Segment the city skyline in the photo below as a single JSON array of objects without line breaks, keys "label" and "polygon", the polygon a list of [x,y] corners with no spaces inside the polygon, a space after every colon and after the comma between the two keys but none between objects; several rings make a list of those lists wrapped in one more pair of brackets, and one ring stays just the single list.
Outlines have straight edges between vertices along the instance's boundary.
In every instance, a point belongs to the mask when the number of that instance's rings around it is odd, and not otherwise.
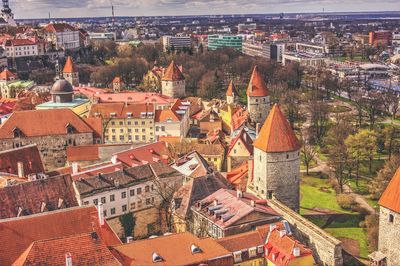
[{"label": "city skyline", "polygon": [[[376,1],[370,0],[364,1],[360,0],[350,1],[352,2],[327,0],[319,1],[290,0],[282,1],[274,0],[266,2],[265,0],[253,0],[251,4],[244,0],[200,0],[139,0],[135,1],[121,0],[84,0],[80,1],[74,0],[11,0],[10,5],[17,19],[30,18],[46,18],[50,12],[51,17],[90,17],[111,16],[111,2],[114,6],[116,16],[160,16],[164,15],[168,16],[179,15],[246,14],[275,13],[296,13],[319,12],[341,12],[374,11],[400,11],[400,6],[396,0],[387,0],[376,3]],[[362,9],[359,8],[362,3]]]}]

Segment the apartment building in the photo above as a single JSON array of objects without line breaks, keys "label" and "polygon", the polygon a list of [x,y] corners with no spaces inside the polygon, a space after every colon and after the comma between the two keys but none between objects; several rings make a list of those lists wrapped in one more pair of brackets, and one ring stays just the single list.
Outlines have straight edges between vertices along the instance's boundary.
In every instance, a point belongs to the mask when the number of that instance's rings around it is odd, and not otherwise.
[{"label": "apartment building", "polygon": [[190,49],[192,46],[191,41],[191,37],[189,36],[163,36],[162,38],[162,42],[164,51],[173,50],[177,51],[178,50]]},{"label": "apartment building", "polygon": [[227,47],[242,51],[242,44],[243,40],[241,36],[229,35],[209,35],[208,38],[208,49],[211,50],[218,50],[216,49]]},{"label": "apartment building", "polygon": [[44,47],[38,41],[34,41],[27,39],[15,39],[11,40],[7,40],[4,45],[8,59],[9,58],[30,57],[42,55],[44,54]]}]

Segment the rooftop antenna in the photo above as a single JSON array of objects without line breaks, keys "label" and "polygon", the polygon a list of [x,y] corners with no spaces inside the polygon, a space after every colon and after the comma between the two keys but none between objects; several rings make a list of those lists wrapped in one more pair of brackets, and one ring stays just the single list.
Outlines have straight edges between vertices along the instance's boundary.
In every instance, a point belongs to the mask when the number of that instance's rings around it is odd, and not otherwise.
[{"label": "rooftop antenna", "polygon": [[113,29],[115,25],[115,19],[114,6],[111,0],[112,15],[112,25]]}]

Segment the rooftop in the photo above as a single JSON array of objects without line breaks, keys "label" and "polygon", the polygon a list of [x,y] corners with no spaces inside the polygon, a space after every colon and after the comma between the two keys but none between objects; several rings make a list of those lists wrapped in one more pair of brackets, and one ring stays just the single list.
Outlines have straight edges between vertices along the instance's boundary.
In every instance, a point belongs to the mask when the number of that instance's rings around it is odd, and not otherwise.
[{"label": "rooftop", "polygon": [[389,209],[395,212],[400,213],[400,167],[399,167],[381,197],[379,201],[379,205]]}]

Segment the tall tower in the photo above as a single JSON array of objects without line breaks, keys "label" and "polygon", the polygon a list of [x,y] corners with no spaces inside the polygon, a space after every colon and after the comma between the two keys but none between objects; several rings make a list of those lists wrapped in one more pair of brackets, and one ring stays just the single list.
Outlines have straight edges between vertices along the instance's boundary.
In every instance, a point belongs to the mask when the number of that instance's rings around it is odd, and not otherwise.
[{"label": "tall tower", "polygon": [[256,66],[253,71],[247,90],[247,103],[251,121],[256,124],[258,123],[263,124],[268,115],[270,108],[270,101],[268,89],[263,79]]},{"label": "tall tower", "polygon": [[258,196],[265,199],[270,199],[274,197],[290,208],[297,212],[299,211],[300,188],[300,150],[301,146],[284,114],[281,111],[278,105],[274,105],[257,138],[253,144],[254,148],[254,160],[253,181],[251,190]]},{"label": "tall tower", "polygon": [[6,21],[8,25],[12,26],[16,26],[16,23],[14,19],[14,14],[13,14],[11,9],[9,6],[9,1],[7,0],[2,0],[2,7],[1,14],[2,18]]},{"label": "tall tower", "polygon": [[232,104],[236,102],[238,95],[238,94],[235,87],[233,83],[233,81],[231,81],[228,87],[226,94],[226,100],[228,104]]},{"label": "tall tower", "polygon": [[79,86],[79,74],[76,68],[73,63],[72,59],[69,55],[63,70],[63,76],[65,80],[66,80],[74,86],[76,87]]},{"label": "tall tower", "polygon": [[162,94],[174,98],[181,98],[185,97],[185,79],[180,68],[176,65],[174,61],[172,61],[170,65],[168,67],[163,77],[162,78]]},{"label": "tall tower", "polygon": [[378,250],[386,256],[386,264],[384,265],[391,266],[400,265],[400,195],[400,168],[398,168],[395,174],[384,192],[381,197],[379,201],[380,208],[379,219],[379,235]]}]

